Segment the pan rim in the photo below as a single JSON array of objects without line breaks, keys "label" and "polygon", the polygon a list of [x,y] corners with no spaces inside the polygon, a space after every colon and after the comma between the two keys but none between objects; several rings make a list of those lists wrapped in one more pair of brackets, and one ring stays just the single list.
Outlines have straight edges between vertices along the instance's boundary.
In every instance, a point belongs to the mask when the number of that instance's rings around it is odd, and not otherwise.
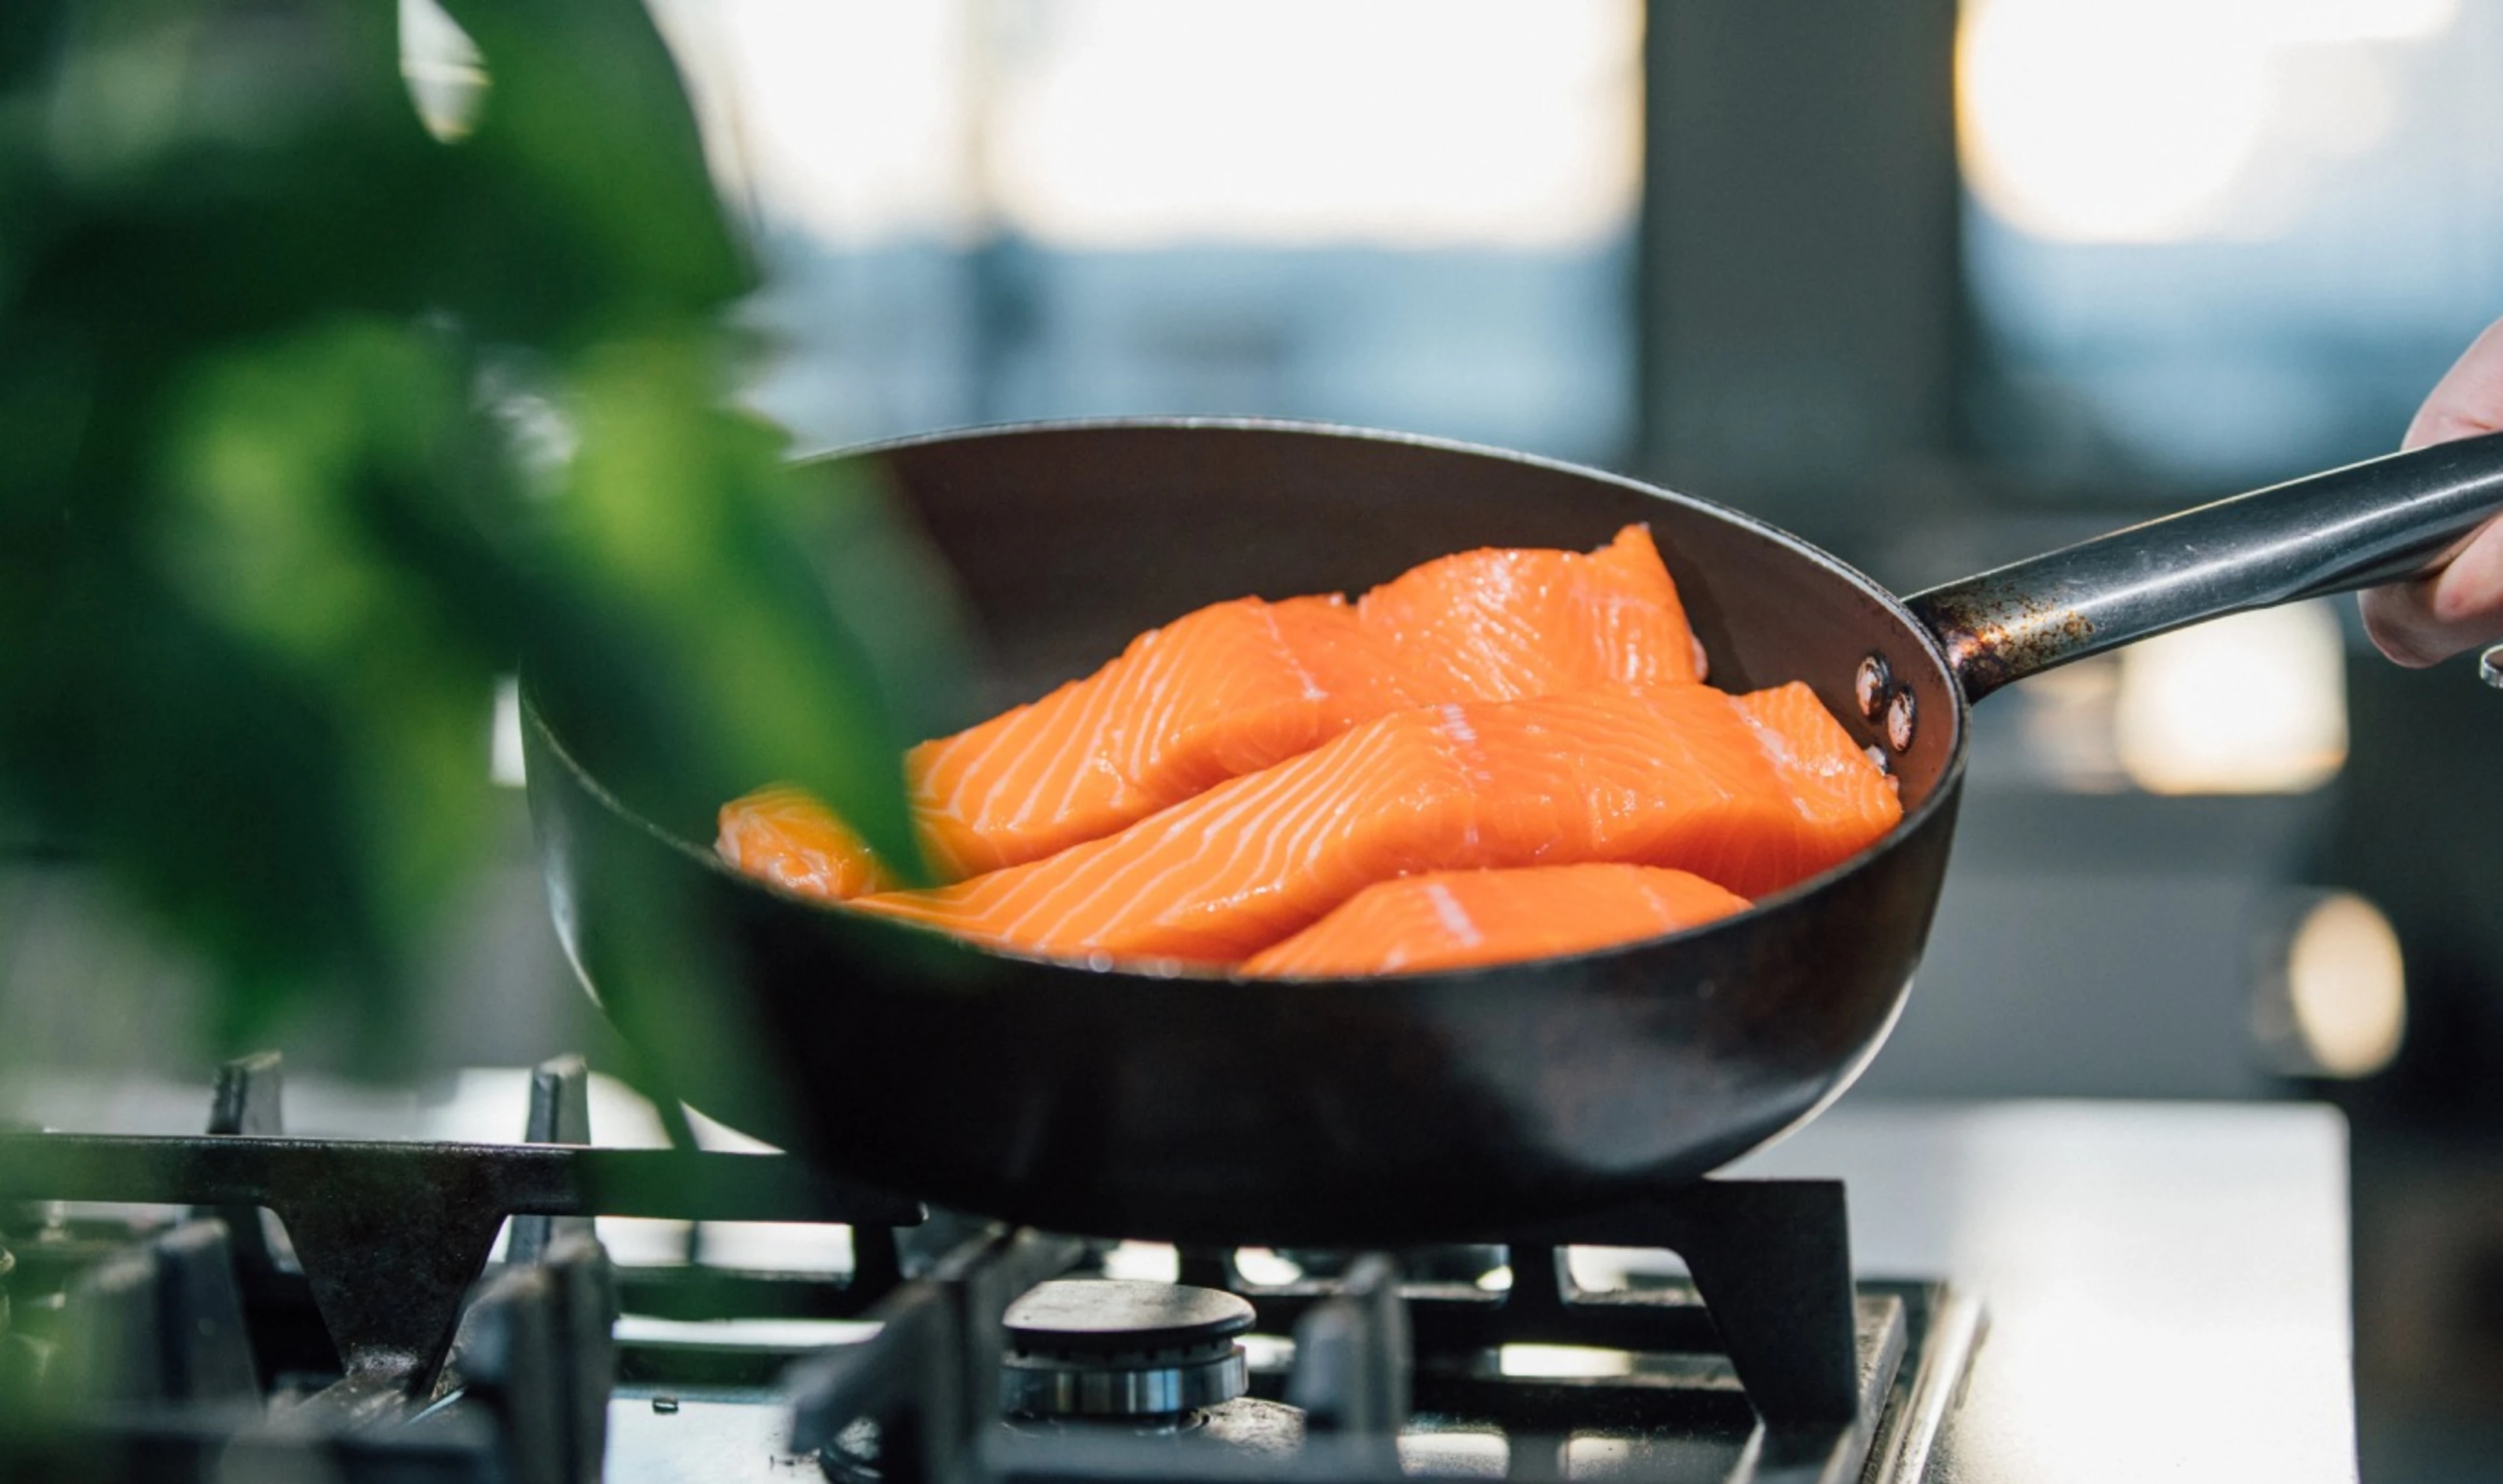
[{"label": "pan rim", "polygon": [[1382,974],[1252,976],[1170,958],[1062,957],[977,944],[926,925],[847,911],[843,905],[798,893],[738,870],[712,850],[663,827],[629,806],[579,761],[536,705],[528,666],[520,676],[521,719],[587,793],[616,817],[722,879],[794,906],[852,922],[906,931],[984,958],[1042,965],[1115,982],[1149,981],[1167,984],[1394,984],[1455,983],[1514,972],[1529,965],[1556,966],[1604,958],[1733,929],[1808,898],[1873,862],[1915,835],[1959,794],[1971,742],[1971,704],[1940,642],[1897,595],[1830,552],[1760,518],[1714,500],[1576,462],[1447,437],[1312,420],[1234,416],[1156,415],[1027,420],[968,425],[820,449],[793,457],[798,466],[849,462],[905,449],[988,438],[1065,432],[1203,430],[1305,435],[1422,448],[1519,465],[1601,483],[1695,508],[1776,542],[1852,586],[1886,609],[1915,640],[1954,700],[1950,751],[1930,792],[1878,840],[1826,870],[1752,900],[1744,911],[1669,933],[1530,960]]}]

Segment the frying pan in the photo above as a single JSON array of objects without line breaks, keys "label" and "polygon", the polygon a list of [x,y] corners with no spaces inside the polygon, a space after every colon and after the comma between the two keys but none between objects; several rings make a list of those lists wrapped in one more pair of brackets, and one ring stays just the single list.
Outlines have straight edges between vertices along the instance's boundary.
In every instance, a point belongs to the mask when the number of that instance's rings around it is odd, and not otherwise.
[{"label": "frying pan", "polygon": [[1018,958],[799,899],[730,871],[708,850],[715,800],[672,799],[602,764],[619,740],[600,715],[562,714],[554,687],[525,685],[528,783],[560,935],[592,994],[661,1083],[704,1112],[872,1186],[1060,1230],[1210,1243],[1348,1245],[1483,1238],[1713,1169],[1801,1122],[1850,1085],[1899,1016],[1933,915],[1959,801],[1971,703],[2023,675],[2204,617],[2360,587],[2417,569],[2503,502],[2503,433],[2441,446],[2283,484],[1900,600],[1831,556],[1741,513],[1598,471],[1451,443],[1329,428],[1232,420],[1031,425],[910,439],[848,455],[885,481],[952,567],[1013,688],[1026,697],[1099,664],[1138,631],[1232,596],[1359,590],[1431,557],[1481,545],[1593,548],[1631,521],[1649,522],[1724,688],[1804,679],[1898,777],[1906,815],[1888,837],[1842,865],[1703,928],[1595,952],[1501,967],[1359,980],[1258,981]]}]

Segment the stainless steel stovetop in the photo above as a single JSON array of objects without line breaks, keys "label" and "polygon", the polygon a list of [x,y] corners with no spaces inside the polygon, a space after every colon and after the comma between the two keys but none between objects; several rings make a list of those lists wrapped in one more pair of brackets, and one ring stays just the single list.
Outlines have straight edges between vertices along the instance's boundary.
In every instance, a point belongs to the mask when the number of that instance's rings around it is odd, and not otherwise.
[{"label": "stainless steel stovetop", "polygon": [[[16,1381],[31,1352],[123,1397],[84,1420],[164,1433],[163,1403],[183,1414],[184,1446],[123,1451],[151,1464],[121,1476],[212,1478],[313,1438],[343,1466],[395,1438],[424,1445],[394,1477],[680,1479],[1570,1478],[1727,1479],[2223,1477],[2258,1459],[2271,1478],[2352,1478],[2338,1126],[2319,1109],[2029,1104],[1840,1110],[1743,1168],[1734,1237],[1672,1212],[1621,1213],[1582,1230],[1397,1254],[1204,1252],[1066,1239],[939,1216],[918,1225],[818,1225],[711,1219],[840,1212],[857,1191],[744,1192],[710,1212],[635,1194],[626,1165],[576,1162],[638,1220],[524,1217],[473,1291],[442,1372],[419,1386],[374,1319],[322,1355],[323,1307],[254,1264],[292,1271],[282,1234],[233,1207],[244,1327],[273,1329],[252,1396],[235,1393],[234,1337],[189,1347],[179,1361],[134,1364],[123,1342],[205,1294],[199,1227],[157,1226],[135,1266],[129,1207],[0,1206],[0,1244],[16,1249]],[[579,1138],[597,1101],[604,1139],[656,1143],[649,1108],[563,1067],[543,1070],[527,1115],[528,1074],[480,1075],[458,1104],[305,1097],[300,1125],[363,1135]],[[1040,1281],[1189,1281],[1250,1316],[1167,1380],[1113,1336],[1080,1334],[1074,1359],[1008,1307]],[[1762,1298],[1840,1257],[1844,1195],[1834,1175],[1847,1172],[1860,1282],[1848,1288],[1842,1409],[1788,1329],[1803,1300]],[[52,1121],[111,1132],[178,1130],[181,1091],[133,1099],[51,1087]],[[1104,1355],[1144,1416],[1054,1416],[1036,1397],[1105,1395]],[[1773,1279],[1732,1278],[1721,1248],[1790,1247]],[[42,1163],[0,1135],[0,1185],[16,1197]],[[1051,1370],[1057,1392],[1022,1378],[1023,1416],[1002,1410],[1004,1367]],[[1242,1396],[1204,1389],[1239,1345]],[[728,1172],[754,1185],[784,1160],[748,1158]],[[226,1386],[215,1407],[165,1392]],[[1683,1243],[1705,1258],[1692,1270],[1664,1250]]]}]

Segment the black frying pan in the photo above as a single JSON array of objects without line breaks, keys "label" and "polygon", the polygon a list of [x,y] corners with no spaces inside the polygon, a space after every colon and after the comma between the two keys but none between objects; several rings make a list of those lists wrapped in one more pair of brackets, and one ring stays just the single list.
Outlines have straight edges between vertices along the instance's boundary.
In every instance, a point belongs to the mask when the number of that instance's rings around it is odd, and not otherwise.
[{"label": "black frying pan", "polygon": [[1434,556],[1480,545],[1594,547],[1629,521],[1649,521],[1725,688],[1802,679],[1893,761],[1907,813],[1893,835],[1845,865],[1702,929],[1594,953],[1483,970],[1344,982],[1167,978],[1001,955],[781,894],[726,869],[709,851],[713,801],[621,796],[603,783],[601,716],[556,714],[535,691],[527,721],[529,786],[561,936],[597,999],[656,1073],[698,1108],[861,1181],[959,1207],[1072,1231],[1234,1243],[1365,1244],[1485,1233],[1719,1166],[1802,1121],[1850,1084],[1899,1015],[1933,915],[1960,793],[1969,703],[2023,674],[2204,617],[2362,586],[2417,568],[2503,500],[2503,434],[2383,460],[2246,496],[1901,601],[1818,550],[1738,513],[1605,474],[1514,455],[1343,430],[1225,421],[1030,426],[909,440],[863,453],[928,529],[1025,696],[1093,668],[1138,632],[1214,600],[1364,588]]}]

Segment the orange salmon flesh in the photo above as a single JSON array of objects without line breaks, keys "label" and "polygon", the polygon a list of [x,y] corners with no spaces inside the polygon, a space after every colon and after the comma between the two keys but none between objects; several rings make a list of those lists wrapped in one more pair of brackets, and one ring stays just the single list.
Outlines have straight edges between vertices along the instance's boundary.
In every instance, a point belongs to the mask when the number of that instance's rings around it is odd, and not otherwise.
[{"label": "orange salmon flesh", "polygon": [[1351,602],[1335,595],[1219,603],[1145,633],[1099,672],[964,732],[911,748],[906,762],[916,824],[943,885],[907,892],[841,821],[798,789],[769,787],[723,807],[717,849],[733,865],[783,888],[1012,950],[1086,960],[1158,959],[1263,975],[1357,975],[1458,967],[1582,950],[1697,926],[1840,862],[1888,832],[1903,814],[1894,783],[1803,684],[1734,696],[1703,684],[1703,657],[1647,529],[1632,525],[1595,553],[1485,548],[1426,563]]},{"label": "orange salmon flesh", "polygon": [[[1520,698],[1613,683],[1635,685],[1699,678],[1698,650],[1670,577],[1645,527],[1629,526],[1595,553],[1488,548],[1423,563],[1351,604],[1337,595],[1217,603],[1142,635],[1101,670],[969,730],[912,747],[905,760],[912,810],[926,857],[943,881],[1034,860],[1113,832],[1218,783],[1300,754],[1363,722],[1418,705]],[[862,880],[879,873],[866,860],[844,875]]]},{"label": "orange salmon flesh", "polygon": [[1310,927],[1252,955],[1240,968],[1254,977],[1351,976],[1459,968],[1572,953],[1678,931],[1745,910],[1747,900],[1688,872],[1627,864],[1581,864],[1481,871],[1436,872],[1369,884]]},{"label": "orange salmon flesh", "polygon": [[1739,698],[1692,682],[1644,691],[1595,690],[1519,701],[1419,707],[1378,718],[1298,757],[1219,785],[1109,837],[943,888],[861,896],[854,909],[934,925],[987,945],[1064,957],[1169,958],[1204,964],[1233,964],[1306,927],[1372,883],[1427,872],[1604,862],[1670,867],[1701,876],[1743,897],[1760,896],[1834,865],[1892,827],[1902,812],[1893,788],[1802,685]]}]

